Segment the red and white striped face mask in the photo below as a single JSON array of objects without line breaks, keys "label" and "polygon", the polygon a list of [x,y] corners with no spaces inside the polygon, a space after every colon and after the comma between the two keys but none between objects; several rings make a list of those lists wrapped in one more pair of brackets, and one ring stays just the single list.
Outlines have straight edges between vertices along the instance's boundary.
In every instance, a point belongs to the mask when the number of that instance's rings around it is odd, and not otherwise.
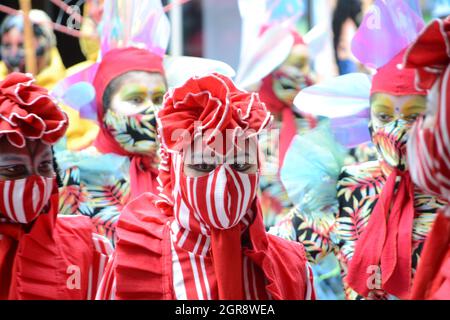
[{"label": "red and white striped face mask", "polygon": [[37,218],[49,201],[52,193],[55,178],[48,178],[36,175],[23,179],[0,181],[0,215],[16,223],[27,224],[33,221]]},{"label": "red and white striped face mask", "polygon": [[196,217],[201,220],[200,222],[212,228],[223,230],[232,228],[238,224],[246,215],[256,197],[257,192],[258,180],[257,174],[245,174],[232,169],[230,166],[225,164],[218,167],[207,175],[199,177],[188,177],[182,172],[180,182],[181,195],[185,203],[190,207]]}]

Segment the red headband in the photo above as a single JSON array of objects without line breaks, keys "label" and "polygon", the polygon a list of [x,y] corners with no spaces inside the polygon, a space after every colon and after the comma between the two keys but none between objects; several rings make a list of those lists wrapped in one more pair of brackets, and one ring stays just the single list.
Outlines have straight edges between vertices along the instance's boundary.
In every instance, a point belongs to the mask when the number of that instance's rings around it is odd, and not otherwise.
[{"label": "red headband", "polygon": [[396,96],[405,95],[426,95],[425,91],[416,88],[415,83],[415,73],[413,70],[401,68],[406,49],[396,56],[386,65],[380,68],[377,73],[373,78],[372,83],[371,95],[378,93],[384,93]]},{"label": "red headband", "polygon": [[95,77],[93,84],[96,91],[96,98],[98,119],[99,123],[102,123],[104,110],[103,105],[103,94],[109,84],[117,77],[131,71],[142,71],[164,74],[163,60],[162,57],[143,49],[131,48],[127,48],[125,49],[115,49],[108,52],[102,59]]}]

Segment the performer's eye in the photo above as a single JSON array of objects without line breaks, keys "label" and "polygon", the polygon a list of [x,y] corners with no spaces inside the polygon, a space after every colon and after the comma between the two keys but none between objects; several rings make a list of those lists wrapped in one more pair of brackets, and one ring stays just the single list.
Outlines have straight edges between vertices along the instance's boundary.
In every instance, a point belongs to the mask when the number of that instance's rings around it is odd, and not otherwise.
[{"label": "performer's eye", "polygon": [[248,170],[252,167],[252,164],[251,164],[245,163],[247,164],[233,164],[232,167],[234,169],[241,172],[244,172]]},{"label": "performer's eye", "polygon": [[137,105],[139,105],[145,102],[145,99],[143,97],[139,96],[135,96],[131,98],[130,97],[129,101],[134,104]]},{"label": "performer's eye", "polygon": [[9,178],[17,177],[22,176],[26,176],[28,173],[27,167],[24,165],[10,165],[8,166],[4,166],[0,167],[0,176],[3,176]]},{"label": "performer's eye", "polygon": [[378,113],[377,116],[378,119],[383,122],[387,123],[391,122],[393,118],[392,116],[385,113]]},{"label": "performer's eye", "polygon": [[189,165],[188,167],[194,170],[202,172],[210,172],[216,169],[216,165],[212,164],[202,163],[201,164]]},{"label": "performer's eye", "polygon": [[43,161],[39,166],[39,172],[42,173],[46,174],[47,173],[51,173],[53,170],[53,162],[51,161]]},{"label": "performer's eye", "polygon": [[406,117],[405,118],[406,121],[410,122],[414,122],[422,115],[418,113],[416,113],[411,115],[410,115]]},{"label": "performer's eye", "polygon": [[157,105],[161,105],[163,104],[164,94],[155,94],[152,98],[152,100],[153,104]]}]

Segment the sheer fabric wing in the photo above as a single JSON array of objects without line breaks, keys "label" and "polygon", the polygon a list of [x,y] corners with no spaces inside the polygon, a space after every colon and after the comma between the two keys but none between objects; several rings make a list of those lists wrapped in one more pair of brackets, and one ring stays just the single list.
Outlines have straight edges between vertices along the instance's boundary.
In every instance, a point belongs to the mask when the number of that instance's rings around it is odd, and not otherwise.
[{"label": "sheer fabric wing", "polygon": [[92,85],[92,83],[98,68],[98,62],[87,68],[60,81],[54,88],[51,93],[55,98],[73,109],[79,111],[82,118],[97,120],[96,97],[95,90]]},{"label": "sheer fabric wing", "polygon": [[303,135],[297,135],[294,139],[287,153],[281,172],[281,179],[290,199],[298,209],[312,214],[326,207],[333,206],[337,204],[336,190],[337,180],[340,174],[346,154],[345,148],[338,143],[334,138],[328,123],[325,122],[313,130]]},{"label": "sheer fabric wing", "polygon": [[209,59],[183,56],[179,57],[174,57],[166,56],[164,60],[164,66],[169,87],[176,87],[180,86],[190,78],[196,76],[204,76],[208,74],[216,72],[230,77],[234,77],[235,73],[234,69],[226,63],[220,61]]},{"label": "sheer fabric wing", "polygon": [[247,54],[242,59],[239,66],[236,78],[236,82],[240,87],[244,89],[256,84],[283,63],[289,55],[294,43],[294,37],[281,25],[276,25],[271,27],[260,37],[254,43],[253,47],[248,49]]},{"label": "sheer fabric wing", "polygon": [[370,93],[371,81],[367,75],[360,73],[354,73],[330,79],[305,89],[300,92],[295,99],[294,104],[299,112],[310,114],[317,117],[325,117],[331,120],[330,125],[337,141],[346,147],[351,148],[363,143],[370,141],[370,137],[368,127],[370,111]]},{"label": "sheer fabric wing", "polygon": [[424,22],[420,14],[416,12],[418,8],[416,1],[390,0],[376,0],[374,4],[365,16],[361,25],[352,41],[352,51],[355,56],[360,62],[369,67],[377,69],[383,66],[413,41],[424,27]]}]

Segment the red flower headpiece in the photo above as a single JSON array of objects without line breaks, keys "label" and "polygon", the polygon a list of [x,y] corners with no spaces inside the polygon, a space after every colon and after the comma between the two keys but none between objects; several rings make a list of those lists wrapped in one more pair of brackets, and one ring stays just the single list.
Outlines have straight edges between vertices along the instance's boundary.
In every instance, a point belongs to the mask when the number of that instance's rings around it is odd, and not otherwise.
[{"label": "red flower headpiece", "polygon": [[[215,139],[215,134],[222,134],[231,129],[235,135],[240,133],[240,137],[249,138],[260,133],[263,129],[270,125],[272,118],[271,114],[267,110],[265,104],[261,102],[257,93],[250,93],[237,89],[231,80],[223,75],[211,74],[211,75],[199,78],[195,77],[187,81],[183,86],[170,90],[166,95],[163,109],[158,113],[158,127],[160,139],[162,143],[160,153],[161,158],[158,177],[160,196],[163,200],[156,201],[156,205],[168,215],[172,214],[173,198],[172,193],[176,182],[172,153],[182,151],[184,147],[193,142],[194,134],[204,134],[202,141]],[[182,135],[177,135],[177,130],[181,130]],[[187,133],[190,139],[186,139]],[[196,129],[200,131],[194,133]]]},{"label": "red flower headpiece", "polygon": [[[219,74],[212,74],[207,76],[188,80],[183,86],[170,90],[165,97],[164,107],[158,114],[158,123],[163,146],[170,152],[179,151],[188,143],[192,143],[194,138],[199,134],[205,134],[207,144],[220,133],[224,134],[226,130],[233,130],[234,134],[244,135],[248,138],[258,134],[269,124],[272,118],[265,105],[260,100],[258,94],[245,92],[236,88],[231,79]],[[186,141],[186,134],[191,138]]]},{"label": "red flower headpiece", "polygon": [[49,95],[47,90],[33,84],[35,81],[31,75],[18,73],[12,73],[5,78],[0,84],[0,137],[5,135],[10,143],[19,148],[23,148],[26,143],[26,139],[41,140],[45,143],[52,145],[62,138],[65,133],[68,126],[68,119],[66,114],[59,108],[54,100]]}]

